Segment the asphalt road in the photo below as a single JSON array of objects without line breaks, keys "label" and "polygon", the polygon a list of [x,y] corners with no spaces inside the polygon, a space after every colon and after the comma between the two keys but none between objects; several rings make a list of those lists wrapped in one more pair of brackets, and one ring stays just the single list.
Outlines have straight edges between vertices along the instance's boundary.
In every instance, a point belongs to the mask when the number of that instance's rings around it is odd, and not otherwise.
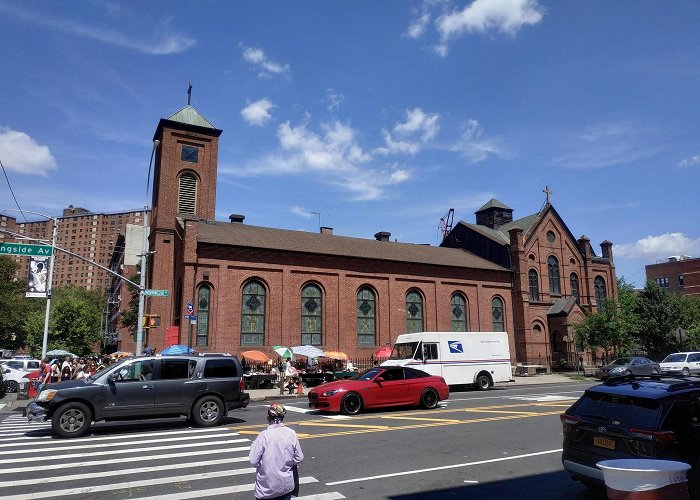
[{"label": "asphalt road", "polygon": [[[511,498],[580,500],[597,498],[563,472],[560,459],[561,427],[559,416],[582,392],[588,382],[501,388],[484,393],[475,391],[453,392],[449,401],[436,410],[408,409],[367,412],[351,418],[308,411],[303,400],[285,401],[289,413],[285,422],[297,432],[306,458],[300,469],[302,498],[309,500],[358,499]],[[267,402],[231,412],[222,427],[211,429],[192,428],[183,420],[167,420],[96,424],[91,435],[71,440],[52,438],[48,424],[28,424],[18,412],[0,414],[0,498],[63,498],[252,498],[254,471],[247,460],[249,444],[264,427]]]}]

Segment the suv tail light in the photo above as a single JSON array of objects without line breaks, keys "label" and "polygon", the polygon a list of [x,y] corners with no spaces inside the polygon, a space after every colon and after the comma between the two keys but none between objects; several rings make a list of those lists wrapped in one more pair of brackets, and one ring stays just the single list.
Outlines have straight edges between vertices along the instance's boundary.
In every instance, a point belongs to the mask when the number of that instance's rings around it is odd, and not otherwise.
[{"label": "suv tail light", "polygon": [[561,414],[560,415],[560,419],[563,425],[577,425],[580,421],[580,417],[574,415],[570,415],[563,413]]},{"label": "suv tail light", "polygon": [[642,429],[629,429],[630,434],[638,438],[648,440],[654,440],[658,442],[671,443],[679,442],[676,435],[673,431],[657,431]]},{"label": "suv tail light", "polygon": [[245,381],[244,377],[241,376],[240,378],[239,385],[239,389],[240,393],[243,393],[245,390]]}]

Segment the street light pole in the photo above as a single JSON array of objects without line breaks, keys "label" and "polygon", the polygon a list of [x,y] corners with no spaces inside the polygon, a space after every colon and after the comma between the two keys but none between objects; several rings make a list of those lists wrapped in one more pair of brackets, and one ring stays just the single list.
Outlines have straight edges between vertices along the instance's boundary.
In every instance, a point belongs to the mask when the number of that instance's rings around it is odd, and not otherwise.
[{"label": "street light pole", "polygon": [[146,281],[146,260],[149,249],[148,241],[149,223],[149,215],[148,198],[150,183],[150,176],[155,153],[160,141],[154,139],[148,170],[146,192],[146,200],[144,206],[144,210],[142,244],[140,266],[139,303],[137,325],[136,345],[135,352],[136,356],[140,356],[143,348],[143,327]]},{"label": "street light pole", "polygon": [[52,220],[53,224],[51,244],[52,249],[50,258],[46,289],[46,307],[43,337],[41,359],[45,358],[47,350],[49,322],[50,318],[50,307],[52,288],[52,281],[56,248],[58,218],[41,213],[29,210],[15,209],[6,209],[2,211],[11,212],[30,213],[36,215]]}]

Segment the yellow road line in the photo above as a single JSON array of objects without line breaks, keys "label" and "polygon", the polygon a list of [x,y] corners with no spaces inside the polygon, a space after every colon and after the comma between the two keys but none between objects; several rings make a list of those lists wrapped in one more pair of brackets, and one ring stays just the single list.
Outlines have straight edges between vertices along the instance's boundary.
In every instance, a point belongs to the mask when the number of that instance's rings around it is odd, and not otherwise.
[{"label": "yellow road line", "polygon": [[535,416],[545,414],[541,412],[512,411],[504,410],[475,409],[465,409],[464,412],[485,413],[502,413],[507,414],[524,415]]},{"label": "yellow road line", "polygon": [[446,419],[423,418],[419,417],[401,416],[396,416],[390,415],[392,416],[385,416],[379,417],[383,419],[402,420],[415,420],[419,421],[440,422],[457,423],[461,422],[460,420]]},{"label": "yellow road line", "polygon": [[323,421],[324,422],[312,421],[305,422],[293,422],[294,425],[306,426],[327,427],[359,428],[368,429],[373,429],[384,430],[388,428],[388,426],[376,425],[349,424],[345,423],[334,423]]}]

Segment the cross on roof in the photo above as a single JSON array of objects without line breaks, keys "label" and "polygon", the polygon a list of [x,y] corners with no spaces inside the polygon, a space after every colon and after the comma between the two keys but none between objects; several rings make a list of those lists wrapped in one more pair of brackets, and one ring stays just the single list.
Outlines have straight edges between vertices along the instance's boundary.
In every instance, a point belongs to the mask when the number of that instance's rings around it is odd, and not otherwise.
[{"label": "cross on roof", "polygon": [[549,204],[550,204],[550,196],[552,193],[548,186],[545,186],[545,188],[542,192],[546,193],[546,203]]},{"label": "cross on roof", "polygon": [[190,80],[188,89],[187,93],[188,95],[188,100],[187,104],[190,105],[191,103],[192,85]]}]

